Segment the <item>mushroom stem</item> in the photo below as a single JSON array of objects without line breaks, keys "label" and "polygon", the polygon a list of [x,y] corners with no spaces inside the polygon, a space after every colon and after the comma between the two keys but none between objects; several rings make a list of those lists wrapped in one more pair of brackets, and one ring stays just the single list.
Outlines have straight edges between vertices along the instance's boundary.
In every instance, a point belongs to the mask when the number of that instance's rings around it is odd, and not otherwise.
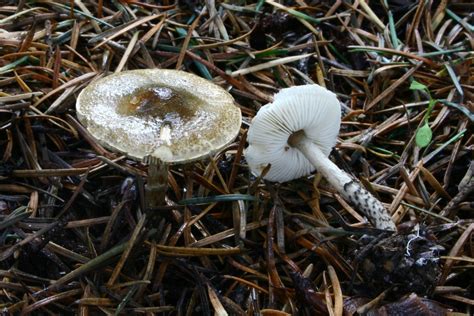
[{"label": "mushroom stem", "polygon": [[164,162],[156,157],[146,156],[142,162],[149,164],[147,182],[145,186],[145,206],[146,208],[145,212],[147,216],[147,227],[158,227],[161,214],[154,208],[165,204],[165,198],[168,185],[168,170],[169,168],[168,163]]},{"label": "mushroom stem", "polygon": [[326,179],[343,197],[351,202],[363,212],[376,228],[380,229],[396,231],[396,227],[389,214],[380,201],[364,188],[363,188],[359,182],[340,169],[319,149],[317,145],[304,136],[296,139],[290,142],[291,146],[297,148]]},{"label": "mushroom stem", "polygon": [[145,188],[146,192],[145,197],[146,205],[148,209],[156,208],[157,206],[165,204],[165,197],[168,184],[168,176],[169,164],[165,161],[170,161],[173,155],[169,147],[170,143],[170,136],[171,128],[168,123],[162,125],[160,133],[160,138],[163,140],[164,144],[155,149],[151,155],[144,157],[144,163],[149,164],[147,184]]},{"label": "mushroom stem", "polygon": [[146,206],[150,209],[155,208],[165,203],[165,196],[168,185],[167,177],[168,173],[168,164],[162,161],[152,161],[149,166],[147,183],[145,187],[145,194]]}]

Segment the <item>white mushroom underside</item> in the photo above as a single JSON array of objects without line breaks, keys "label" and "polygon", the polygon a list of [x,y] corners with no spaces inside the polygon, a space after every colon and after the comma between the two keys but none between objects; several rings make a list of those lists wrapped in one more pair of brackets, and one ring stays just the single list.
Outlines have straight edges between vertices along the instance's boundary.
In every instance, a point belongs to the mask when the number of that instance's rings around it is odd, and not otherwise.
[{"label": "white mushroom underside", "polygon": [[[252,121],[252,126],[248,134],[248,141],[249,145],[246,151],[246,158],[252,172],[259,175],[267,165],[271,163],[271,167],[264,179],[276,182],[284,182],[310,174],[316,169],[299,150],[290,146],[287,139],[295,132],[302,130],[307,138],[321,149],[327,157],[336,142],[340,124],[340,105],[335,95],[331,92],[317,85],[306,85],[283,90],[274,96],[274,102],[262,107]],[[322,121],[314,126],[315,121]],[[297,107],[301,111],[294,111]]]},{"label": "white mushroom underside", "polygon": [[248,138],[249,146],[246,151],[246,158],[252,172],[259,176],[267,165],[271,164],[269,171],[263,178],[276,182],[283,182],[307,175],[317,169],[328,181],[334,188],[361,210],[377,228],[396,231],[396,227],[389,214],[380,202],[357,181],[341,170],[327,157],[335,144],[340,124],[340,105],[335,95],[331,92],[317,85],[308,85],[284,89],[279,93],[275,95],[274,102],[263,107],[254,118],[248,132]]}]

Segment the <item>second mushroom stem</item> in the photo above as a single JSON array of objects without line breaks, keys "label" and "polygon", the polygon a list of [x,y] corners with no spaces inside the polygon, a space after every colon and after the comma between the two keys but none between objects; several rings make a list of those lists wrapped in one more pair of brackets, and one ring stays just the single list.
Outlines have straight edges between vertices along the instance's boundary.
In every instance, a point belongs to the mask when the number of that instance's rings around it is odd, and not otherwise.
[{"label": "second mushroom stem", "polygon": [[157,158],[148,156],[143,161],[149,164],[147,184],[145,186],[145,202],[147,210],[148,220],[148,224],[153,227],[157,225],[159,221],[159,212],[153,209],[165,204],[165,198],[166,192],[168,185],[168,164],[164,162]]},{"label": "second mushroom stem", "polygon": [[380,229],[396,231],[397,229],[388,212],[379,200],[373,196],[370,192],[363,188],[359,182],[340,169],[313,143],[305,137],[301,137],[298,141],[292,143],[291,145],[299,149],[302,153],[326,179],[344,198],[348,200],[363,212],[376,228]]}]

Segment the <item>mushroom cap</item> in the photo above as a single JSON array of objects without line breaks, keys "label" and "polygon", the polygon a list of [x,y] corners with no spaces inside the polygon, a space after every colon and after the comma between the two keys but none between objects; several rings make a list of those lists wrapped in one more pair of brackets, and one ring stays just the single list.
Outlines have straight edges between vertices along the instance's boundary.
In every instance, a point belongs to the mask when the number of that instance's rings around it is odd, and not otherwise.
[{"label": "mushroom cap", "polygon": [[239,132],[241,123],[241,113],[230,94],[219,86],[196,75],[177,70],[157,69],[144,69],[119,72],[100,79],[87,86],[79,95],[76,104],[77,116],[95,138],[106,147],[124,153],[132,158],[140,160],[147,156],[158,158],[167,163],[183,163],[202,158],[220,150],[233,141]]},{"label": "mushroom cap", "polygon": [[251,171],[256,175],[260,175],[265,167],[271,163],[270,169],[264,179],[275,182],[284,182],[310,174],[315,168],[298,149],[288,145],[288,138],[296,132],[303,131],[305,137],[317,146],[327,157],[336,142],[341,120],[341,107],[336,95],[330,91],[318,85],[293,86],[283,89],[274,96],[274,101],[262,107],[253,119],[248,131],[248,141],[249,145],[246,150],[245,155]]}]

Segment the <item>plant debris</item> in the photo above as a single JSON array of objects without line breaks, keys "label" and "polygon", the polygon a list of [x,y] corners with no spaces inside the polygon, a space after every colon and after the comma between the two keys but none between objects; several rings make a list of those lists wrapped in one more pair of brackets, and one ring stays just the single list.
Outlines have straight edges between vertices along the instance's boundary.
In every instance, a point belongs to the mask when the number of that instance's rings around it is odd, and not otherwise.
[{"label": "plant debris", "polygon": [[[3,1],[0,10],[0,307],[5,314],[139,314],[294,315],[374,313],[387,315],[413,311],[413,315],[441,315],[449,312],[470,314],[473,307],[473,188],[472,165],[474,107],[473,70],[473,4],[468,1],[175,1],[121,0]],[[155,226],[147,226],[145,191],[148,166],[106,149],[78,122],[74,107],[78,94],[90,83],[113,72],[151,68],[179,69],[210,80],[226,89],[234,98],[244,117],[237,140],[210,158],[184,166],[170,166],[165,203],[150,210],[157,213]],[[250,173],[245,159],[246,133],[253,116],[284,87],[316,83],[336,93],[343,109],[342,128],[330,159],[360,182],[386,206],[401,233],[391,236],[370,227],[366,219],[343,200],[318,173],[282,184],[268,184]],[[430,262],[429,268],[413,270],[419,260]],[[388,262],[395,273],[383,275]]]},{"label": "plant debris", "polygon": [[376,244],[370,244],[366,246],[369,249],[363,249],[364,258],[361,258],[362,262],[356,272],[360,272],[362,276],[361,286],[371,295],[375,295],[388,289],[391,296],[396,297],[398,292],[404,294],[413,292],[423,296],[431,296],[441,276],[441,269],[439,264],[440,258],[440,254],[444,249],[433,240],[429,233],[418,227],[411,233],[405,234],[401,233],[377,240]]}]

